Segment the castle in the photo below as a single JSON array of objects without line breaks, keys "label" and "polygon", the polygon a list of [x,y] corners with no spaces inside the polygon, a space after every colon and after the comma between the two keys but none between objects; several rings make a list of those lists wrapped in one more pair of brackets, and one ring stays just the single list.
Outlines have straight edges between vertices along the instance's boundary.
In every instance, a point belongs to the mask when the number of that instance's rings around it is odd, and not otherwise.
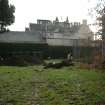
[{"label": "castle", "polygon": [[[37,22],[38,23],[30,23],[28,28],[24,29],[26,30],[21,32],[19,31],[13,31],[2,33],[0,35],[0,49],[2,49],[0,52],[0,54],[7,53],[15,52],[16,53],[24,52],[24,51],[28,53],[29,52],[41,52],[39,51],[43,52],[41,53],[48,52],[49,49],[49,53],[51,54],[47,56],[49,56],[51,55],[54,50],[54,53],[58,52],[56,51],[61,52],[59,53],[63,52],[63,49],[66,49],[66,53],[70,51],[72,48],[75,53],[74,48],[81,47],[91,46],[89,45],[92,39],[93,35],[93,34],[89,27],[87,23],[87,20],[83,20],[82,24],[81,24],[78,22],[70,23],[68,17],[67,18],[64,22],[60,22],[58,18],[56,17],[57,18],[53,21],[47,20],[42,20],[38,19]],[[56,46],[56,50],[52,49],[52,47],[55,48]],[[60,50],[61,48],[62,50],[62,51]]]},{"label": "castle", "polygon": [[[67,21],[61,22],[59,22],[59,20],[56,16],[56,18],[53,22],[49,20],[42,20],[38,19],[36,25],[35,23],[31,23],[29,24],[29,28],[26,28],[24,33],[24,31],[20,32],[22,31],[12,31],[4,33],[0,35],[0,42],[8,42],[12,43],[10,42],[17,43],[47,43],[48,45],[55,46],[73,46],[75,43],[75,41],[79,41],[78,45],[83,43],[80,41],[84,41],[83,42],[90,39],[90,41],[93,37],[93,34],[88,25],[87,24],[87,20],[83,20],[82,24],[78,23],[80,22],[69,23],[69,21],[68,16],[66,20]],[[84,46],[84,43],[83,44]]]},{"label": "castle", "polygon": [[29,28],[26,28],[26,32],[39,32],[43,38],[44,39],[45,39],[47,44],[49,45],[58,46],[73,46],[75,43],[75,41],[79,41],[78,45],[79,44],[83,44],[83,45],[85,44],[80,41],[84,41],[83,42],[85,41],[86,43],[86,40],[91,39],[93,38],[93,34],[89,27],[87,23],[87,20],[83,20],[82,24],[78,23],[80,22],[69,23],[69,20],[67,16],[67,19],[63,22],[59,22],[59,20],[56,16],[56,18],[53,22],[49,20],[37,20],[37,23],[36,24],[32,23],[30,23]]}]

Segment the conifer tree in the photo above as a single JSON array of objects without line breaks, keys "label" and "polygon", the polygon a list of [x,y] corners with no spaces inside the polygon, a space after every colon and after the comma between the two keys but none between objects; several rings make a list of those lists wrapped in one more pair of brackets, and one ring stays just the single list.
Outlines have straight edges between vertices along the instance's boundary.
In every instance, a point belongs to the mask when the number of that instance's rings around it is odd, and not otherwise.
[{"label": "conifer tree", "polygon": [[14,24],[15,16],[14,15],[15,9],[14,5],[9,4],[9,1],[7,0],[0,0],[0,31],[2,32],[6,31],[6,27],[12,24],[13,22]]}]

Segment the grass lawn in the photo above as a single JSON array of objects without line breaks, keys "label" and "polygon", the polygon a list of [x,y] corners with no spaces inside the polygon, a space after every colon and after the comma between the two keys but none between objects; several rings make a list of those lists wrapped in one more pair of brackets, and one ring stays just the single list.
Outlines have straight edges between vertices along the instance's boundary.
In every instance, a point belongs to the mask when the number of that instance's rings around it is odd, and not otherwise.
[{"label": "grass lawn", "polygon": [[0,105],[100,105],[96,103],[104,103],[105,101],[105,73],[103,72],[92,70],[82,70],[78,69],[75,67],[67,67],[60,69],[50,69],[44,70],[42,66],[38,66],[20,67],[11,67],[1,66],[0,69]]}]

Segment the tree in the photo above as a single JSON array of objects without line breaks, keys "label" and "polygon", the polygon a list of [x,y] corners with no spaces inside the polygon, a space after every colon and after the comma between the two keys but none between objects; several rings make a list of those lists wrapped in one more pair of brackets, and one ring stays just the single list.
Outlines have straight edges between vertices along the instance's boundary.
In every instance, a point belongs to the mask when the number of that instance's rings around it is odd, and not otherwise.
[{"label": "tree", "polygon": [[98,16],[97,17],[98,23],[100,24],[98,24],[100,28],[100,30],[98,30],[98,33],[100,33],[102,37],[102,42],[101,40],[102,44],[101,49],[102,56],[101,60],[104,56],[105,50],[104,43],[105,45],[105,0],[99,0],[95,9],[97,13]]},{"label": "tree", "polygon": [[6,31],[6,27],[12,24],[13,22],[14,24],[15,16],[14,15],[15,9],[14,5],[9,4],[9,1],[7,0],[0,0],[0,31],[2,32]]},{"label": "tree", "polygon": [[99,0],[97,3],[97,7],[96,5],[95,9],[97,13],[97,16],[98,24],[100,28],[98,31],[98,34],[99,32],[102,36],[102,39],[105,40],[105,0]]}]

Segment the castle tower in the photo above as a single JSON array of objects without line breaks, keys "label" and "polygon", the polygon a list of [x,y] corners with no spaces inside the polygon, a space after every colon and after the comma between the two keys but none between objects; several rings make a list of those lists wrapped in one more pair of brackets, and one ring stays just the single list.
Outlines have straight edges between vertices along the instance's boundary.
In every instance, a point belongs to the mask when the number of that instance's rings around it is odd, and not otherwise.
[{"label": "castle tower", "polygon": [[68,15],[65,22],[68,23],[69,23],[69,22]]},{"label": "castle tower", "polygon": [[58,17],[56,17],[55,22],[58,22],[59,24],[59,20]]},{"label": "castle tower", "polygon": [[65,28],[69,28],[70,26],[68,17],[67,15],[66,21],[64,23],[65,25],[64,26]]},{"label": "castle tower", "polygon": [[53,22],[54,24],[58,26],[59,24],[59,20],[57,16],[56,18]]}]

